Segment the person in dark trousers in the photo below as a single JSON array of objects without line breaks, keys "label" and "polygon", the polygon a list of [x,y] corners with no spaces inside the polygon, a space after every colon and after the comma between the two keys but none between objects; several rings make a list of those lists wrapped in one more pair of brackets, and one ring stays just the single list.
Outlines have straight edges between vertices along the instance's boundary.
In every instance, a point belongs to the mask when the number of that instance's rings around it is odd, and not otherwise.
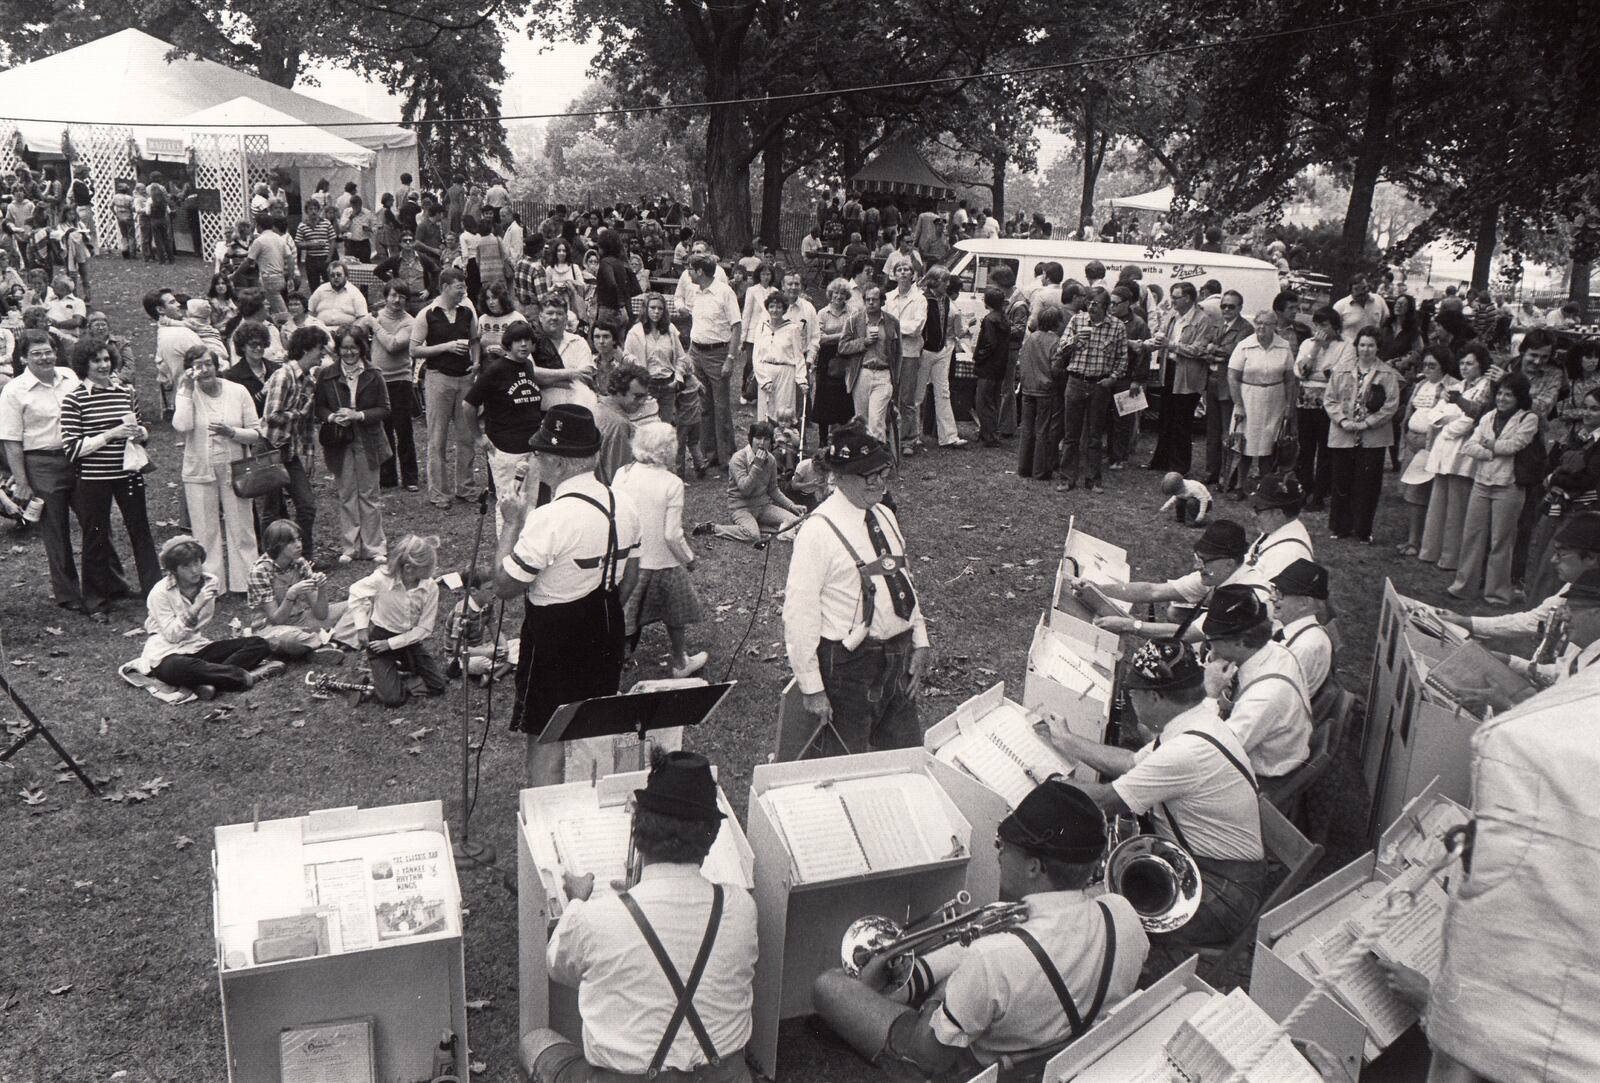
[{"label": "person in dark trousers", "polygon": [[998,447],[1000,442],[998,425],[1002,383],[1008,366],[1010,350],[1010,326],[1005,315],[1006,293],[997,286],[988,286],[984,293],[985,312],[974,349],[973,364],[977,383],[975,405],[979,428],[979,438],[985,447]]}]

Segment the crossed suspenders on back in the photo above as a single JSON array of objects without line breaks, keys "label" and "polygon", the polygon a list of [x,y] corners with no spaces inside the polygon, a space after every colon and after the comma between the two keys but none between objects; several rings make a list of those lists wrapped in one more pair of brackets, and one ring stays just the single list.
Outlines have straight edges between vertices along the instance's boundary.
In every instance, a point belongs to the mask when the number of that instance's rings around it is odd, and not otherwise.
[{"label": "crossed suspenders on back", "polygon": [[721,884],[713,884],[712,904],[707,926],[687,980],[681,978],[676,967],[646,916],[628,892],[621,892],[618,897],[638,927],[677,999],[676,1006],[645,1074],[650,1079],[657,1077],[683,1024],[687,1023],[710,1065],[717,1066],[721,1060],[693,1003],[693,997],[702,978],[716,940],[723,908],[724,890]]},{"label": "crossed suspenders on back", "polygon": [[608,491],[608,507],[584,493],[574,492],[563,493],[555,499],[577,499],[591,506],[606,516],[608,525],[608,537],[604,556],[597,558],[574,558],[574,563],[584,569],[601,568],[600,588],[608,591],[616,589],[619,581],[616,572],[619,563],[618,539],[616,525],[614,496]]}]

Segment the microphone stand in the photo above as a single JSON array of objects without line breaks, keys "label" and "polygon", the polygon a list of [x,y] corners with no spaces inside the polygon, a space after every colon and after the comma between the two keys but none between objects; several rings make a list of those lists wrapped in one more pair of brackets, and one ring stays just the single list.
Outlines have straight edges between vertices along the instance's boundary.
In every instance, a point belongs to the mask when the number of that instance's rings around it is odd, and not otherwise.
[{"label": "microphone stand", "polygon": [[[463,689],[461,711],[460,756],[461,784],[461,815],[459,837],[454,846],[455,864],[458,870],[474,866],[495,866],[497,854],[490,844],[470,840],[471,788],[470,712],[471,688],[465,637],[457,640],[455,654]],[[467,600],[471,599],[473,589],[470,585],[471,573],[476,573],[486,517],[495,491],[491,472],[488,484],[478,499],[478,520],[469,568],[469,582],[466,586]]]}]

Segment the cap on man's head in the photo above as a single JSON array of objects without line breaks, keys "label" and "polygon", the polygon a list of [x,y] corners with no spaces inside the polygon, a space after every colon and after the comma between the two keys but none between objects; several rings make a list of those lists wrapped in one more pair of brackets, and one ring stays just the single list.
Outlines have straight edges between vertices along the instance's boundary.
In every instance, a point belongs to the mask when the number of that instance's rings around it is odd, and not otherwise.
[{"label": "cap on man's head", "polygon": [[1590,569],[1585,571],[1569,586],[1566,597],[1568,606],[1572,608],[1589,609],[1600,607],[1600,569]]},{"label": "cap on man's head", "polygon": [[1600,512],[1584,512],[1564,519],[1554,536],[1553,543],[1564,548],[1600,553]]},{"label": "cap on man's head", "polygon": [[1204,670],[1192,648],[1180,639],[1150,640],[1140,646],[1132,655],[1124,667],[1123,687],[1132,691],[1152,691],[1161,692],[1194,688],[1203,684]]},{"label": "cap on man's head", "polygon": [[1035,787],[998,826],[997,833],[1001,840],[1035,856],[1076,864],[1090,864],[1100,859],[1106,851],[1107,835],[1104,815],[1091,798],[1081,789],[1058,777],[1052,777]]},{"label": "cap on man's head", "polygon": [[1291,515],[1297,515],[1303,506],[1304,492],[1302,485],[1293,474],[1280,476],[1270,475],[1262,480],[1252,499],[1252,506],[1256,510],[1280,509]]},{"label": "cap on man's head", "polygon": [[1308,597],[1324,600],[1328,599],[1329,574],[1326,568],[1312,561],[1302,558],[1293,562],[1271,580],[1283,595]]},{"label": "cap on man's head", "polygon": [[1204,561],[1219,559],[1243,560],[1249,544],[1244,528],[1236,522],[1225,519],[1215,519],[1208,525],[1194,546],[1194,553]]},{"label": "cap on man's head", "polygon": [[1235,584],[1220,586],[1214,591],[1202,624],[1202,631],[1207,639],[1228,639],[1238,637],[1266,623],[1269,618],[1267,607],[1257,590],[1248,586]]}]

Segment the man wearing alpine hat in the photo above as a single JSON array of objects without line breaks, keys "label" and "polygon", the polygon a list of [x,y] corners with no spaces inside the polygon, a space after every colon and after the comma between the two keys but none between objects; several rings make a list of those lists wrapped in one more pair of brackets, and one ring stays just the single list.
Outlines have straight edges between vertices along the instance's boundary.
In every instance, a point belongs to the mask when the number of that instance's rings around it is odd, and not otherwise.
[{"label": "man wearing alpine hat", "polygon": [[854,978],[837,969],[820,974],[812,990],[818,1014],[860,1054],[899,1078],[965,1080],[991,1064],[1032,1066],[1034,1079],[1043,1059],[1083,1033],[1133,991],[1150,944],[1135,910],[1119,895],[1088,896],[1107,850],[1105,819],[1093,801],[1076,785],[1054,776],[1033,789],[997,827],[1001,902],[1022,902],[1028,910],[1025,923],[981,936],[967,946],[949,945],[918,959],[904,985],[894,990],[887,959],[874,959]]},{"label": "man wearing alpine hat", "polygon": [[1273,638],[1286,647],[1300,665],[1307,692],[1314,705],[1333,671],[1335,663],[1335,643],[1330,630],[1321,622],[1326,613],[1329,594],[1329,573],[1325,567],[1303,558],[1293,561],[1276,574],[1272,580],[1276,619],[1280,626]]},{"label": "man wearing alpine hat", "polygon": [[929,663],[929,638],[911,577],[905,539],[894,512],[882,504],[892,466],[891,452],[857,420],[835,427],[822,457],[835,490],[809,515],[796,536],[788,574],[783,614],[787,655],[806,709],[820,738],[811,746],[846,753],[920,746],[923,738],[916,705],[917,686]]},{"label": "man wearing alpine hat", "polygon": [[562,874],[567,901],[546,952],[551,980],[577,988],[583,1025],[582,1050],[553,1029],[530,1030],[521,1040],[521,1065],[531,1083],[614,1083],[649,1079],[659,1083],[746,1083],[751,1078],[743,1054],[751,1033],[754,974],[758,951],[756,905],[747,890],[711,882],[700,871],[724,820],[710,763],[695,752],[655,753],[645,788],[636,790],[631,839],[641,867],[636,884],[594,894],[593,875]]},{"label": "man wearing alpine hat", "polygon": [[1281,644],[1273,640],[1271,617],[1259,592],[1247,586],[1227,585],[1215,589],[1200,626],[1212,652],[1206,671],[1206,690],[1216,701],[1217,713],[1229,724],[1248,753],[1250,766],[1258,779],[1278,777],[1287,774],[1308,759],[1313,722],[1303,674],[1294,656]]},{"label": "man wearing alpine hat", "polygon": [[1296,559],[1315,560],[1314,551],[1309,533],[1299,517],[1304,500],[1304,493],[1300,483],[1293,474],[1268,476],[1262,480],[1251,499],[1253,524],[1259,533],[1246,552],[1245,564],[1269,581]]},{"label": "man wearing alpine hat", "polygon": [[1181,846],[1199,865],[1203,887],[1199,909],[1179,930],[1153,936],[1144,980],[1160,977],[1201,947],[1228,944],[1248,925],[1264,893],[1266,872],[1255,777],[1242,741],[1206,698],[1203,668],[1190,645],[1172,640],[1156,640],[1138,647],[1123,670],[1122,680],[1145,744],[1136,752],[1037,727],[1067,757],[1099,771],[1110,782],[1079,784],[1108,817],[1122,815],[1146,817],[1155,834]]},{"label": "man wearing alpine hat", "polygon": [[500,498],[499,509],[503,519],[496,552],[495,590],[502,600],[524,595],[525,602],[511,728],[527,734],[526,781],[529,786],[561,783],[564,753],[560,744],[539,745],[538,737],[556,709],[565,704],[617,693],[626,652],[623,603],[636,581],[640,527],[636,509],[626,496],[615,493],[594,474],[602,439],[590,410],[575,404],[558,404],[545,413],[540,429],[529,441],[540,481],[551,488],[551,502],[530,510],[526,484]]}]

